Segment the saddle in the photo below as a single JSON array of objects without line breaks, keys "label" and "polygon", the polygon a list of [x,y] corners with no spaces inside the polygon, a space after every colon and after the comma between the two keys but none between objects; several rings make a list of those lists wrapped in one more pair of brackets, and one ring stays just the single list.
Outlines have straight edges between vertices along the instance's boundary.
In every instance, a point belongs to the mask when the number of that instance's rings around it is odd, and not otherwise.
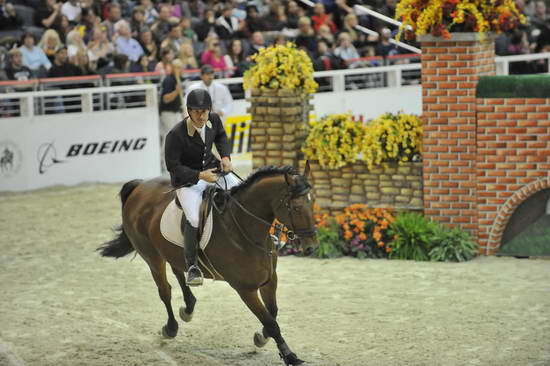
[{"label": "saddle", "polygon": [[[205,227],[209,216],[214,208],[218,214],[222,214],[225,209],[226,204],[228,199],[225,192],[221,188],[214,186],[208,186],[203,192],[201,204],[199,210],[199,237],[202,237],[205,230]],[[181,211],[182,207],[180,202],[176,194],[175,200],[175,204]]]}]

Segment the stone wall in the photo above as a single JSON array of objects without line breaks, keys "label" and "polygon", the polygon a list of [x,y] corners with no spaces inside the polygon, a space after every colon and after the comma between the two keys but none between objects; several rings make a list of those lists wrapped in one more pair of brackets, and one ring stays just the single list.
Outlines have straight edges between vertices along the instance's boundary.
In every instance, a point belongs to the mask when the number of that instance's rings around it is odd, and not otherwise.
[{"label": "stone wall", "polygon": [[284,89],[278,90],[261,90],[257,89],[252,91],[252,96],[248,99],[252,105],[248,110],[252,117],[250,134],[252,141],[251,145],[253,162],[253,169],[268,165],[288,165],[297,166],[301,153],[301,146],[306,136],[306,130],[309,114],[313,107],[310,102],[311,96]]},{"label": "stone wall", "polygon": [[[334,213],[341,212],[345,207],[355,203],[361,203],[366,204],[370,207],[378,207],[408,210],[423,210],[422,163],[410,163],[401,165],[393,164],[378,167],[369,171],[367,165],[361,162],[357,162],[338,169],[326,169],[321,167],[318,161],[310,161],[312,176],[316,197],[316,203],[320,205],[322,209]],[[305,161],[301,160],[300,165],[300,172],[304,169]]]}]

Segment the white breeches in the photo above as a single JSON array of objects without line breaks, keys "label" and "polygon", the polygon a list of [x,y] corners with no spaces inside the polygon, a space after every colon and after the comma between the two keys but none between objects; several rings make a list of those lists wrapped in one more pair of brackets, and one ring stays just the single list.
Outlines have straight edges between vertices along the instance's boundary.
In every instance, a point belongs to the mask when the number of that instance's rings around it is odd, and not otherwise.
[{"label": "white breeches", "polygon": [[[215,183],[209,183],[203,180],[199,180],[197,184],[193,186],[180,188],[176,190],[176,193],[181,205],[187,220],[193,227],[198,228],[199,222],[199,211],[202,200],[202,194],[208,185],[215,185]],[[230,173],[224,177],[220,177],[217,182],[219,186],[227,190],[239,184],[240,181],[234,174]]]}]

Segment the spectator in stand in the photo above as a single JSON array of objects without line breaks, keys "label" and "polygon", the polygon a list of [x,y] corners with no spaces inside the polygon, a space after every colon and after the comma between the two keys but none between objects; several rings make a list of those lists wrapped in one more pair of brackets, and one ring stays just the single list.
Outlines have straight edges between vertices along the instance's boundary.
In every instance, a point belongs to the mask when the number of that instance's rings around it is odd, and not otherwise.
[{"label": "spectator in stand", "polygon": [[191,25],[191,21],[190,18],[185,17],[181,17],[180,20],[179,24],[181,29],[182,35],[186,38],[190,39],[192,41],[197,43],[198,39],[196,32],[192,29]]},{"label": "spectator in stand", "polygon": [[57,30],[61,40],[64,43],[66,43],[67,37],[71,30],[72,30],[72,25],[71,27],[70,23],[65,15],[61,15],[60,19],[59,28],[55,30]]},{"label": "spectator in stand", "polygon": [[35,35],[27,31],[22,38],[22,46],[19,48],[22,54],[23,64],[32,70],[35,76],[39,77],[43,77],[47,72],[52,65],[43,50],[39,47],[35,45]]},{"label": "spectator in stand", "polygon": [[[130,73],[130,62],[127,55],[123,54],[115,54],[113,57],[113,65],[110,64],[98,71],[103,74],[107,74]],[[118,85],[123,85],[122,83]],[[114,83],[110,85],[114,85]]]},{"label": "spectator in stand", "polygon": [[81,33],[76,29],[72,29],[67,36],[66,45],[67,45],[68,57],[71,63],[74,59],[79,51],[87,51],[87,47],[82,38]]},{"label": "spectator in stand", "polygon": [[313,22],[313,27],[315,31],[319,30],[320,26],[324,24],[329,26],[332,33],[336,33],[336,26],[332,20],[330,15],[326,13],[324,4],[321,2],[317,2],[314,7],[314,15],[310,18]]},{"label": "spectator in stand", "polygon": [[539,0],[535,2],[535,12],[534,16],[529,19],[531,25],[538,29],[542,29],[544,27],[545,23],[548,19],[547,8],[545,2],[546,1]]},{"label": "spectator in stand", "polygon": [[273,1],[270,6],[268,14],[263,18],[264,23],[267,31],[282,31],[286,25],[287,19],[285,11],[285,7],[278,1]]},{"label": "spectator in stand", "polygon": [[258,9],[255,5],[248,5],[246,8],[246,15],[245,24],[243,28],[244,30],[244,34],[248,35],[252,35],[256,32],[260,32],[268,30],[264,21],[259,14]]},{"label": "spectator in stand", "polygon": [[[384,15],[393,19],[395,18],[396,2],[396,0],[385,0],[385,4],[377,11],[383,15]],[[373,27],[377,30],[387,26],[387,23],[377,18],[374,22]]]},{"label": "spectator in stand", "polygon": [[131,64],[130,70],[132,73],[136,73],[149,72],[154,71],[154,64],[150,61],[146,55],[142,55],[137,62],[132,65]]},{"label": "spectator in stand", "polygon": [[83,76],[92,75],[97,74],[97,62],[91,62],[85,50],[79,50],[77,54],[74,59],[73,64],[77,66]]},{"label": "spectator in stand", "polygon": [[83,39],[87,44],[91,38],[93,29],[100,24],[100,18],[95,15],[94,11],[90,8],[83,8],[81,15],[81,22],[77,27],[82,35]]},{"label": "spectator in stand", "polygon": [[226,70],[225,59],[221,49],[220,40],[217,38],[208,38],[206,41],[206,48],[201,57],[201,64],[205,65],[209,65],[216,69]]},{"label": "spectator in stand", "polygon": [[368,36],[362,32],[355,29],[358,25],[358,17],[354,14],[349,14],[345,16],[343,28],[350,36],[353,44],[360,54],[363,55],[369,52],[369,48],[372,48],[371,44],[378,41],[378,35],[370,35]]},{"label": "spectator in stand", "polygon": [[198,69],[199,67],[197,60],[195,56],[194,51],[193,44],[191,40],[187,40],[187,41],[183,43],[180,49],[179,57],[178,57],[182,65],[182,69],[187,70],[194,69]]},{"label": "spectator in stand", "polygon": [[131,37],[131,33],[130,28],[127,22],[122,20],[117,23],[115,28],[116,34],[115,48],[117,53],[121,53],[127,55],[131,62],[136,62],[139,58],[144,52],[142,48],[138,42]]},{"label": "spectator in stand", "polygon": [[156,63],[158,59],[158,49],[156,44],[153,39],[152,32],[148,29],[144,29],[139,35],[139,39],[138,41],[143,49],[145,54],[148,58],[150,62]]},{"label": "spectator in stand", "polygon": [[267,46],[266,45],[262,32],[258,31],[252,34],[250,47],[246,55],[246,59],[249,60],[251,56],[259,52],[259,50],[264,48]]},{"label": "spectator in stand", "polygon": [[311,20],[304,16],[299,19],[298,26],[298,34],[295,40],[297,46],[307,50],[310,55],[314,53],[317,49],[317,45],[315,32],[311,25]]},{"label": "spectator in stand", "polygon": [[88,51],[88,55],[90,62],[97,64],[97,68],[100,69],[108,65],[112,58],[114,51],[114,47],[112,43],[108,39],[106,30],[101,26],[96,26],[93,30],[91,39],[87,46]]},{"label": "spectator in stand", "polygon": [[[318,40],[318,48],[314,59],[312,60],[315,71],[322,71],[338,69],[346,68],[344,61],[342,59],[335,55],[330,45],[327,41],[323,40]],[[323,80],[327,85],[330,84],[330,80]]]},{"label": "spectator in stand", "polygon": [[145,12],[144,8],[140,6],[136,6],[132,11],[132,17],[130,25],[131,25],[132,33],[132,37],[137,39],[139,36],[140,32],[146,28],[147,26],[145,22]]},{"label": "spectator in stand", "polygon": [[5,1],[7,0],[0,0],[0,30],[14,30],[20,27],[23,23],[22,18],[18,15],[14,5]]},{"label": "spectator in stand", "polygon": [[201,79],[202,81],[191,84],[188,89],[187,93],[195,89],[204,89],[208,91],[212,99],[212,112],[218,113],[223,122],[229,116],[232,111],[233,105],[233,99],[227,86],[219,82],[214,80],[214,69],[209,65],[203,65],[201,68]]},{"label": "spectator in stand", "polygon": [[242,77],[246,69],[248,64],[245,59],[244,50],[242,46],[242,41],[238,39],[234,39],[230,41],[227,54],[225,56],[226,65],[228,69],[233,69],[231,77]]},{"label": "spectator in stand", "polygon": [[68,0],[62,5],[61,10],[62,14],[66,16],[71,24],[75,24],[79,23],[82,9],[78,0]]},{"label": "spectator in stand", "polygon": [[[55,0],[42,0],[41,5],[37,10],[34,17],[35,25],[38,27],[42,27],[47,29],[52,28],[58,31],[60,26],[61,20],[61,11],[62,3],[58,2]],[[0,21],[0,24],[4,22]]]},{"label": "spectator in stand", "polygon": [[358,52],[352,43],[350,35],[346,32],[342,32],[338,37],[338,47],[335,47],[334,54],[342,59],[346,62],[348,68],[354,68],[361,67],[364,65],[358,60],[360,56]]},{"label": "spectator in stand", "polygon": [[23,62],[21,50],[17,48],[12,48],[8,53],[9,57],[9,61],[5,69],[5,73],[8,79],[9,80],[22,81],[26,81],[34,78],[34,75],[31,69],[24,65],[23,66]]},{"label": "spectator in stand", "polygon": [[144,10],[145,14],[144,15],[145,22],[147,25],[151,25],[158,19],[159,15],[157,11],[154,7],[151,0],[141,0],[140,2],[141,6]]},{"label": "spectator in stand", "polygon": [[111,2],[107,7],[108,11],[108,18],[102,22],[102,26],[106,27],[108,39],[113,42],[116,40],[112,39],[116,32],[115,29],[115,24],[121,20],[121,9],[119,3],[115,2]]},{"label": "spectator in stand", "polygon": [[48,73],[48,77],[70,77],[79,76],[82,74],[79,68],[73,64],[67,61],[68,55],[67,48],[63,47],[56,52],[54,62]]},{"label": "spectator in stand", "polygon": [[334,35],[331,31],[329,26],[325,24],[324,24],[319,27],[319,29],[317,33],[317,39],[318,41],[323,40],[332,47],[335,43],[335,39]]},{"label": "spectator in stand", "polygon": [[[529,54],[530,50],[527,33],[524,30],[516,29],[513,34],[511,38],[510,43],[508,46],[508,55],[518,55]],[[510,64],[509,73],[512,74],[529,74],[535,72],[535,62],[529,61],[523,61],[521,62],[514,62]]]},{"label": "spectator in stand", "polygon": [[287,38],[284,34],[280,33],[275,38],[273,42],[274,45],[280,45],[284,46],[288,43],[288,39]]},{"label": "spectator in stand", "polygon": [[170,30],[170,6],[165,4],[160,6],[159,11],[159,16],[157,20],[151,27],[151,32],[152,30],[154,40],[159,44],[166,36]]},{"label": "spectator in stand", "polygon": [[224,8],[221,16],[217,18],[215,22],[217,27],[216,32],[220,38],[226,40],[234,38],[241,29],[241,24],[237,17],[233,16],[233,8],[230,4],[224,7]]},{"label": "spectator in stand", "polygon": [[286,25],[287,28],[292,29],[297,29],[298,27],[298,23],[299,19],[305,15],[305,13],[303,9],[299,7],[296,1],[292,0],[290,0],[287,5],[286,16],[287,20]]},{"label": "spectator in stand", "polygon": [[162,49],[167,48],[171,48],[174,54],[178,54],[182,43],[184,43],[185,39],[182,35],[180,26],[176,23],[172,23],[174,24],[170,24],[170,30],[168,34],[165,39],[161,42],[160,47]]},{"label": "spectator in stand", "polygon": [[218,36],[216,32],[216,22],[214,11],[210,9],[205,11],[205,16],[203,20],[197,24],[195,28],[194,28],[198,38],[199,42],[204,42],[207,38],[215,36],[216,37]]},{"label": "spectator in stand", "polygon": [[170,17],[173,17],[179,19],[183,15],[182,11],[181,2],[177,2],[173,0],[164,0],[164,3],[170,6]]},{"label": "spectator in stand", "polygon": [[351,14],[355,14],[353,7],[356,4],[361,4],[362,6],[362,1],[346,0],[336,0],[335,3],[334,9],[332,13],[332,19],[337,28],[338,29],[342,29],[344,25],[346,17]]},{"label": "spectator in stand", "polygon": [[172,49],[170,48],[165,48],[161,49],[161,59],[156,65],[154,70],[155,72],[159,72],[164,76],[172,74],[172,63],[174,59],[174,53]]},{"label": "spectator in stand", "polygon": [[375,49],[376,56],[380,56],[385,58],[391,56],[398,54],[398,50],[395,44],[390,42],[391,36],[391,30],[385,27],[380,30],[380,38],[378,43]]},{"label": "spectator in stand", "polygon": [[57,32],[52,29],[47,29],[42,36],[41,40],[39,41],[38,46],[43,50],[45,54],[51,62],[53,62],[57,51],[59,48],[64,47]]},{"label": "spectator in stand", "polygon": [[163,174],[166,173],[166,168],[164,160],[164,146],[166,134],[170,131],[172,127],[182,120],[182,111],[184,111],[183,92],[182,82],[180,73],[182,65],[179,60],[174,60],[173,66],[178,70],[174,73],[166,76],[163,80],[160,88],[161,92],[159,109],[160,111],[160,119],[159,130],[160,134],[161,168]]},{"label": "spectator in stand", "polygon": [[182,9],[185,17],[190,18],[193,26],[197,24],[204,18],[204,14],[206,10],[206,6],[203,1],[199,0],[190,0],[182,3]]}]

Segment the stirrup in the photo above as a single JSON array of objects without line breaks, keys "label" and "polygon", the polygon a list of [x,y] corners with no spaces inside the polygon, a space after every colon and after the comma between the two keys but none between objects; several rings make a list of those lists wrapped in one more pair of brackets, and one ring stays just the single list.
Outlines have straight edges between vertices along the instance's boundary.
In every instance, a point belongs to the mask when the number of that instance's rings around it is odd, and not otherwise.
[{"label": "stirrup", "polygon": [[[196,265],[192,265],[188,270],[187,274],[186,283],[187,286],[201,286],[203,283],[203,276],[202,272],[198,266]],[[198,272],[196,276],[191,276],[192,271],[193,272]]]}]

